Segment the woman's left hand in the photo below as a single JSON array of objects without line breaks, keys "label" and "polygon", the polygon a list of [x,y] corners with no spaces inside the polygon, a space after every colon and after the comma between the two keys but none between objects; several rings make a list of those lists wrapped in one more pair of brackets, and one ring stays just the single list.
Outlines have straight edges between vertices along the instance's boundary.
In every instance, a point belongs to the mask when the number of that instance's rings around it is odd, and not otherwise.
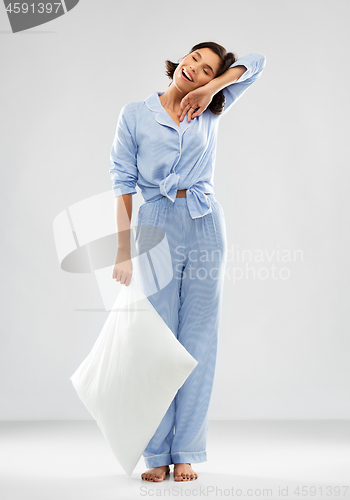
[{"label": "woman's left hand", "polygon": [[192,118],[196,117],[203,113],[210,103],[214,94],[204,85],[200,87],[189,92],[182,100],[180,104],[180,108],[178,114],[180,117],[180,123],[187,113],[188,118],[188,122],[190,122]]}]

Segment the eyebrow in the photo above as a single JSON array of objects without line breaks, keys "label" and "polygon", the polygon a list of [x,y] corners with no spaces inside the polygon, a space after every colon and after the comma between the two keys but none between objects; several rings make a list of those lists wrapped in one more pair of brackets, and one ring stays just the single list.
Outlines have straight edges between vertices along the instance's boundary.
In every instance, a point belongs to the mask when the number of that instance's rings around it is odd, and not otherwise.
[{"label": "eyebrow", "polygon": [[[213,69],[210,65],[206,64],[207,67],[211,70],[213,74],[215,74]],[[202,58],[202,57],[200,53],[196,51],[194,53],[198,55],[201,60]]]}]

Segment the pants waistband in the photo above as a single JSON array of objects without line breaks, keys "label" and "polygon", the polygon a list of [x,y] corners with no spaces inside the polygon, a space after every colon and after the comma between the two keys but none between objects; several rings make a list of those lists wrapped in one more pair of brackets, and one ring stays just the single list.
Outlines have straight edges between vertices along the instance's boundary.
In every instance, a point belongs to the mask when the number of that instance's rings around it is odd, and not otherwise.
[{"label": "pants waistband", "polygon": [[[146,202],[145,203],[153,203],[158,205],[159,206],[167,206],[171,207],[176,206],[183,206],[187,207],[187,197],[175,197],[175,198],[174,202],[173,202],[165,196],[161,196],[161,197],[155,200]],[[217,201],[216,200],[214,193],[210,193],[206,196],[213,202]]]}]

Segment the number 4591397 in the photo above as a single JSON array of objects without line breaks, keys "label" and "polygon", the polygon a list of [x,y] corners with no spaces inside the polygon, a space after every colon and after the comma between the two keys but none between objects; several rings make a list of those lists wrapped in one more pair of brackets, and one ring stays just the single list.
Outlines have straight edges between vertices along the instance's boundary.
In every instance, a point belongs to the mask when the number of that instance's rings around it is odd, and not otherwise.
[{"label": "number 4591397", "polygon": [[26,13],[30,11],[34,13],[36,8],[36,13],[50,13],[52,12],[57,13],[62,6],[61,2],[55,3],[41,3],[37,4],[31,3],[33,4],[14,2],[16,3],[11,3],[7,6],[6,11],[12,13]]}]

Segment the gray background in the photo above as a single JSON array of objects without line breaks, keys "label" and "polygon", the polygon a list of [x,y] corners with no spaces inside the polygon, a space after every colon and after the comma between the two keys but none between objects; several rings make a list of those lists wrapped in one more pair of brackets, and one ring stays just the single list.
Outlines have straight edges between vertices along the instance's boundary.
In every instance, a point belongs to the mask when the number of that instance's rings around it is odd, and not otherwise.
[{"label": "gray background", "polygon": [[[127,102],[144,99],[155,91],[165,91],[169,81],[164,73],[164,59],[178,60],[197,42],[213,40],[240,56],[259,51],[268,59],[262,76],[220,122],[215,177],[215,195],[225,210],[229,249],[265,253],[263,261],[228,259],[216,375],[210,415],[212,419],[350,419],[350,388],[348,295],[349,213],[348,109],[350,68],[348,61],[350,3],[343,1],[215,1],[146,2],[82,1],[67,15],[28,31],[12,35],[4,7],[0,9],[1,85],[1,227],[2,233],[1,286],[1,420],[86,419],[92,418],[78,398],[68,378],[89,352],[109,313],[78,310],[104,308],[93,275],[64,273],[58,263],[52,227],[56,215],[73,204],[111,189],[109,154],[120,109]],[[270,262],[266,253],[300,251],[297,258],[285,263],[275,255]],[[245,271],[241,279],[233,281],[234,268]],[[278,279],[272,279],[271,264],[276,266]],[[245,275],[246,262],[254,270]]]}]

